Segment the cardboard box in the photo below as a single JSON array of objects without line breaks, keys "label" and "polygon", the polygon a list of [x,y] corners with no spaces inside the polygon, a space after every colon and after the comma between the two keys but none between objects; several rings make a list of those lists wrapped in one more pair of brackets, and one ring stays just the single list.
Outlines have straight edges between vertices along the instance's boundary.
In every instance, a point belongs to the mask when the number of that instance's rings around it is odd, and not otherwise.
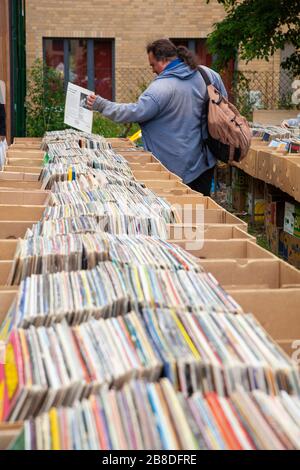
[{"label": "cardboard box", "polygon": [[43,161],[44,156],[46,152],[42,150],[35,149],[21,148],[17,148],[14,146],[8,148],[7,153],[7,157],[8,159],[13,158],[20,159],[18,158],[25,159],[37,159],[41,161]]},{"label": "cardboard box", "polygon": [[16,297],[18,291],[18,287],[16,290],[15,286],[13,289],[8,288],[7,290],[0,290],[0,326],[1,326],[12,304]]},{"label": "cardboard box", "polygon": [[169,172],[165,171],[134,171],[134,176],[136,180],[145,182],[148,180],[169,180],[173,181],[173,180],[177,181],[181,181],[181,179],[177,176]]},{"label": "cardboard box", "polygon": [[260,247],[255,243],[249,240],[204,240],[202,249],[199,249],[196,245],[195,249],[190,242],[185,241],[175,240],[174,243],[182,247],[195,256],[200,259],[251,259],[276,259],[274,255]]},{"label": "cardboard box", "polygon": [[[264,182],[257,179],[253,178],[249,184],[249,189],[247,197],[247,212],[251,215],[253,215],[254,221],[260,223],[264,223],[265,207]],[[254,210],[254,215],[252,214]],[[253,200],[254,197],[254,202]]]},{"label": "cardboard box", "polygon": [[[245,231],[234,225],[216,224],[204,224],[203,227],[201,225],[201,231],[204,240],[209,239],[219,240],[240,239],[247,239],[255,241],[255,237],[252,236]],[[168,224],[169,235],[169,239],[172,243],[175,239],[180,240],[187,240],[194,239],[194,235],[197,230],[197,224],[186,224],[180,223],[178,224]]]},{"label": "cardboard box", "polygon": [[293,235],[299,238],[300,238],[300,206],[297,202],[295,205],[294,222],[294,233]]},{"label": "cardboard box", "polygon": [[[227,197],[231,202],[232,207],[239,212],[243,212],[247,209],[246,205],[247,201],[247,194],[249,183],[249,175],[242,170],[243,166],[242,162],[235,165],[232,169],[232,188],[230,194],[227,193]],[[248,156],[242,161],[244,162],[248,157]],[[236,167],[239,166],[239,168]]]},{"label": "cardboard box", "polygon": [[213,209],[197,210],[196,208],[190,209],[186,208],[182,218],[180,218],[181,222],[185,223],[194,224],[204,223],[205,224],[229,224],[237,226],[243,230],[247,231],[247,224],[237,217],[223,209]]},{"label": "cardboard box", "polygon": [[146,187],[156,192],[163,193],[172,193],[176,194],[177,193],[173,191],[180,190],[186,190],[187,186],[175,179],[173,180],[149,180],[151,179],[143,181]]},{"label": "cardboard box", "polygon": [[300,204],[296,203],[285,202],[284,219],[284,231],[289,234],[299,238],[300,240]]},{"label": "cardboard box", "polygon": [[0,239],[11,239],[24,238],[26,232],[29,227],[30,229],[35,222],[36,224],[36,221],[31,220],[29,221],[1,221],[0,224]]},{"label": "cardboard box", "polygon": [[285,201],[283,200],[279,200],[281,201],[266,202],[265,207],[265,223],[266,227],[270,224],[279,228],[283,228],[284,224],[284,215]]},{"label": "cardboard box", "polygon": [[150,163],[154,163],[156,162],[152,154],[141,155],[140,153],[132,153],[132,154],[128,152],[129,153],[123,153],[122,155],[128,162],[129,163],[145,163],[143,164]]},{"label": "cardboard box", "polygon": [[105,140],[111,144],[111,145],[113,149],[117,148],[119,149],[123,148],[124,149],[129,148],[133,149],[135,148],[135,144],[128,138],[109,138]]},{"label": "cardboard box", "polygon": [[28,152],[35,151],[41,151],[42,143],[33,141],[31,142],[26,142],[14,143],[8,148],[14,151],[17,150],[30,151]]},{"label": "cardboard box", "polygon": [[285,177],[284,181],[285,185],[285,191],[292,195],[292,196],[296,201],[300,202],[300,156],[287,156],[285,166]]},{"label": "cardboard box", "polygon": [[236,167],[233,167],[232,170],[232,187],[238,189],[246,189],[248,186],[248,175],[243,171]]},{"label": "cardboard box", "polygon": [[283,257],[284,261],[288,259],[288,253],[289,237],[290,235],[282,230],[279,235],[279,240],[278,255],[282,257]]},{"label": "cardboard box", "polygon": [[14,137],[13,144],[19,144],[36,143],[42,143],[42,137]]},{"label": "cardboard box", "polygon": [[183,183],[178,181],[173,180],[169,181],[163,181],[163,183],[160,181],[151,181],[149,180],[144,183],[148,188],[154,191],[157,196],[162,197],[166,197],[167,195],[182,196],[189,194],[198,196],[202,196],[202,194],[195,191],[187,186]]},{"label": "cardboard box", "polygon": [[41,182],[39,181],[27,181],[7,180],[1,180],[0,178],[0,190],[11,190],[16,191],[31,190],[33,191],[42,189],[41,188]]},{"label": "cardboard box", "polygon": [[282,229],[277,227],[270,223],[266,225],[266,237],[269,248],[272,252],[273,253],[277,255],[279,254],[279,246],[280,234],[282,230]]},{"label": "cardboard box", "polygon": [[128,158],[129,160],[133,157],[134,158],[135,156],[146,157],[150,156],[152,157],[154,162],[159,162],[159,160],[154,156],[152,152],[141,149],[143,148],[130,147],[128,148],[124,148],[120,153],[124,158]]},{"label": "cardboard box", "polygon": [[9,167],[21,167],[19,166],[28,167],[40,167],[40,169],[43,165],[43,159],[38,159],[30,158],[32,159],[26,158],[7,158],[5,162],[6,166]]},{"label": "cardboard box", "polygon": [[157,196],[164,198],[166,198],[173,195],[176,196],[183,196],[190,195],[203,196],[201,195],[203,194],[193,190],[187,186],[182,183],[181,182],[181,186],[169,189],[170,188],[161,188],[154,191]]},{"label": "cardboard box", "polygon": [[300,288],[288,288],[286,289],[272,289],[234,290],[229,292],[236,301],[240,304],[244,311],[253,313],[263,327],[270,335],[284,350],[290,357],[295,350],[293,347],[295,341],[299,341],[300,337]]},{"label": "cardboard box", "polygon": [[239,212],[242,212],[246,210],[246,205],[247,195],[246,190],[242,189],[232,188],[232,207]]},{"label": "cardboard box", "polygon": [[[0,260],[0,289],[4,291],[7,286],[7,282],[10,272],[12,268],[13,262],[12,260]],[[5,285],[5,289],[4,287]]]},{"label": "cardboard box", "polygon": [[254,109],[253,116],[253,122],[261,123],[267,125],[275,125],[275,126],[279,125],[283,120],[288,119],[294,117],[296,118],[299,111],[296,109],[290,109],[286,110],[278,109],[267,109],[269,110],[261,109]]},{"label": "cardboard box", "polygon": [[15,221],[23,221],[34,220],[35,222],[39,221],[42,217],[43,213],[45,209],[45,206],[19,205],[21,206],[15,205],[0,205],[0,221]]},{"label": "cardboard box", "polygon": [[[265,183],[259,179],[255,178],[253,178],[252,181],[253,185],[253,189],[254,193],[256,199],[263,199],[265,196]],[[249,186],[249,190],[250,192],[250,188]]]},{"label": "cardboard box", "polygon": [[17,245],[17,240],[6,240],[0,239],[0,261],[5,260],[13,260],[14,258],[15,253]]},{"label": "cardboard box", "polygon": [[[12,180],[19,182],[22,181],[26,182],[30,182],[33,181],[38,182],[39,176],[39,175],[35,173],[25,172],[12,172],[6,171],[8,172],[0,172],[0,182],[4,181],[5,182]],[[38,183],[40,184],[39,188],[40,190],[41,184],[42,183]]]},{"label": "cardboard box", "polygon": [[275,225],[274,218],[274,210],[273,203],[271,202],[266,201],[265,206],[265,215],[264,219],[266,228],[268,224],[270,224]]},{"label": "cardboard box", "polygon": [[150,162],[150,163],[137,162],[131,163],[133,162],[129,162],[128,164],[132,171],[160,171],[165,168],[159,163]]},{"label": "cardboard box", "polygon": [[248,192],[247,199],[247,211],[251,216],[254,209],[254,215],[253,217],[255,222],[260,223],[264,223],[265,211],[265,199],[263,198],[255,198],[253,204],[252,199],[252,194]]},{"label": "cardboard box", "polygon": [[284,255],[285,255],[288,262],[292,265],[299,269],[300,269],[300,238],[294,236],[286,233],[286,235],[284,238]]},{"label": "cardboard box", "polygon": [[233,224],[246,231],[247,233],[248,228],[248,224],[240,219],[234,215],[226,211],[224,211],[223,214],[223,223],[228,224]]},{"label": "cardboard box", "polygon": [[295,205],[288,202],[285,202],[284,221],[284,231],[292,235],[294,234],[295,216]]},{"label": "cardboard box", "polygon": [[289,248],[288,253],[288,261],[290,264],[298,269],[300,269],[300,239],[296,239]]},{"label": "cardboard box", "polygon": [[299,156],[295,156],[287,155],[284,159],[283,165],[282,166],[283,170],[282,185],[282,190],[291,195],[296,201],[300,202],[300,160]]},{"label": "cardboard box", "polygon": [[176,195],[170,194],[164,195],[162,192],[162,197],[166,200],[171,204],[177,206],[182,206],[182,207],[186,206],[194,208],[198,205],[202,205],[204,209],[216,209],[223,210],[223,208],[212,199],[209,197],[202,196],[200,193],[194,192],[188,195]]},{"label": "cardboard box", "polygon": [[271,160],[272,156],[269,150],[258,150],[257,155],[257,160],[256,173],[254,177],[259,179],[268,183],[271,183]]},{"label": "cardboard box", "polygon": [[0,187],[0,204],[19,205],[47,205],[51,194],[51,192],[42,190],[38,191],[11,191],[13,190],[7,191],[3,190],[2,191]]},{"label": "cardboard box", "polygon": [[233,191],[231,186],[227,186],[226,189],[226,201],[229,206],[232,206],[233,202]]},{"label": "cardboard box", "polygon": [[257,259],[235,260],[205,260],[201,261],[201,265],[205,268],[206,271],[211,272],[218,281],[225,289],[230,291],[243,289],[279,289],[292,288],[296,287],[300,289],[300,271],[280,260],[274,258],[261,260]]},{"label": "cardboard box", "polygon": [[283,155],[277,152],[273,152],[271,153],[270,164],[270,183],[277,188],[284,189],[285,169],[286,156]]},{"label": "cardboard box", "polygon": [[[252,144],[247,156],[241,163],[233,163],[234,166],[245,171],[249,175],[253,176],[280,189],[300,202],[300,160],[299,155],[282,154],[283,153],[267,147],[267,143],[259,142],[252,138]],[[249,160],[256,161],[256,165],[249,165]]]},{"label": "cardboard box", "polygon": [[169,241],[174,243],[174,239],[181,240],[191,240],[195,239],[197,232],[198,227],[198,233],[201,233],[204,240],[220,240],[243,239],[247,239],[251,240],[255,242],[255,238],[243,230],[234,225],[216,224],[205,224],[199,228],[196,224],[168,224],[169,236]]},{"label": "cardboard box", "polygon": [[127,161],[129,163],[139,163],[143,164],[154,163],[159,163],[159,162],[150,152],[146,152],[128,151],[124,151],[120,153]]},{"label": "cardboard box", "polygon": [[24,173],[26,172],[34,174],[40,175],[41,171],[41,167],[31,166],[17,166],[5,165],[4,168],[3,172],[11,172]]},{"label": "cardboard box", "polygon": [[255,176],[256,175],[257,157],[257,149],[251,147],[248,152],[246,157],[240,162],[232,162],[235,167],[240,169],[244,171],[249,175],[251,176]]}]

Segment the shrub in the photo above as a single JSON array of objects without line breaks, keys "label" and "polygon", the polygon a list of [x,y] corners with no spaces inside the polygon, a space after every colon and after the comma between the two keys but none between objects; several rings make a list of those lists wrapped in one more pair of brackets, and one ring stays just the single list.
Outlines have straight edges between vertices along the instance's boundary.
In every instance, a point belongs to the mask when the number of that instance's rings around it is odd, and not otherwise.
[{"label": "shrub", "polygon": [[37,59],[32,66],[29,71],[27,83],[26,110],[26,128],[28,136],[37,137],[43,136],[46,131],[63,129],[67,127],[64,123],[64,112],[65,96],[62,77],[58,71],[48,66],[42,60]]}]

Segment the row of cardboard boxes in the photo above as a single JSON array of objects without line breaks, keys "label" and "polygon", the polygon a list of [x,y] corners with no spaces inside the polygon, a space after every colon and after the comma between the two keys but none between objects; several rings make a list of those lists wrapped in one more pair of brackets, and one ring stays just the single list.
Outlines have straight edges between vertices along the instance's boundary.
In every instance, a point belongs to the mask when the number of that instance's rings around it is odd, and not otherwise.
[{"label": "row of cardboard boxes", "polygon": [[[211,272],[220,283],[241,305],[245,312],[252,312],[269,333],[285,350],[288,354],[292,354],[292,343],[300,338],[299,306],[300,302],[300,271],[278,259],[270,253],[257,246],[252,240],[245,238],[248,234],[233,226],[222,227],[224,226],[206,226],[203,248],[195,250],[189,247],[188,240],[172,240],[199,258],[199,262],[207,271]],[[0,266],[0,324],[4,318],[17,292],[18,287],[5,285],[12,263],[17,241],[13,240],[0,240],[1,255]],[[242,238],[225,238],[230,236]]]},{"label": "row of cardboard boxes", "polygon": [[285,194],[271,187],[267,186],[266,191],[265,222],[266,237],[269,246],[272,252],[280,256],[291,264],[299,269],[300,267],[300,204],[290,198]]},{"label": "row of cardboard boxes", "polygon": [[[127,158],[136,178],[144,182],[149,187],[173,204],[180,205],[190,204],[191,219],[189,224],[183,223],[169,226],[170,240],[186,248],[199,258],[199,262],[216,277],[219,282],[230,292],[246,311],[252,311],[271,335],[290,355],[292,351],[292,343],[300,337],[300,330],[297,326],[297,304],[300,299],[300,272],[275,257],[255,244],[255,240],[246,231],[248,226],[239,219],[223,209],[211,199],[198,194],[183,185],[177,177],[169,173],[150,153],[132,149],[127,142],[114,141],[115,147]],[[39,189],[38,175],[40,168],[38,166],[35,173],[20,172],[20,165],[13,166],[12,160],[22,158],[26,170],[26,159],[31,160],[33,149],[28,146],[15,149],[17,143],[8,150],[8,164],[0,179],[0,259],[1,311],[2,319],[7,311],[7,307],[15,293],[15,288],[5,285],[16,247],[16,238],[23,237],[27,228],[40,219],[48,200],[50,193]],[[195,249],[189,242],[190,234],[197,230],[196,219],[196,207],[199,203],[204,206],[203,247]],[[41,167],[44,153],[35,148],[34,152],[40,152]],[[286,310],[287,300],[289,298],[289,308]],[[21,153],[17,157],[12,152]],[[26,187],[27,191],[19,191]],[[23,188],[19,187],[23,181]]]},{"label": "row of cardboard boxes", "polygon": [[250,177],[241,170],[234,168],[232,172],[232,186],[228,186],[228,201],[238,212],[247,211],[250,216],[253,210],[253,221],[257,223],[265,223],[265,229],[267,242],[270,250],[275,254],[280,256],[294,266],[300,269],[300,204],[290,196],[274,186],[265,183],[257,179]]},{"label": "row of cardboard boxes", "polygon": [[278,188],[285,192],[294,198],[295,200],[300,202],[300,154],[286,154],[282,151],[270,149],[267,142],[262,142],[261,139],[253,138],[250,150],[245,158],[241,162],[237,163],[235,161],[234,165],[239,168],[252,177],[257,178]]},{"label": "row of cardboard boxes", "polygon": [[[191,223],[173,224],[169,226],[170,239],[194,254],[205,269],[213,274],[216,278],[243,308],[245,312],[252,312],[267,331],[290,356],[293,351],[293,346],[300,337],[299,306],[300,302],[300,272],[256,245],[254,237],[247,233],[247,225],[242,221],[222,208],[211,199],[194,192],[180,182],[176,176],[169,173],[151,154],[132,149],[130,142],[126,140],[112,139],[111,143],[128,161],[136,178],[144,182],[150,188],[173,204],[180,205],[190,204]],[[44,154],[39,150],[41,139],[15,139],[14,145],[8,151],[7,165],[0,175],[0,325],[17,293],[17,287],[5,285],[14,255],[18,238],[23,238],[27,229],[40,219],[50,196],[50,191],[42,191],[38,178]],[[194,249],[190,242],[191,233],[198,229],[196,222],[196,207],[199,203],[204,206],[203,247]],[[0,448],[5,448],[20,430],[20,424],[0,424]]]}]

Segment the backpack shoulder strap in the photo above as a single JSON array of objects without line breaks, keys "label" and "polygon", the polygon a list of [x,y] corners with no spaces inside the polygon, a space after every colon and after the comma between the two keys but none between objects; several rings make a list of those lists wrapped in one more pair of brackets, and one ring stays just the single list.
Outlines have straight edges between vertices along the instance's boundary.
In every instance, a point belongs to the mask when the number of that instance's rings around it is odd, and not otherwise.
[{"label": "backpack shoulder strap", "polygon": [[202,66],[199,66],[198,69],[204,80],[207,87],[212,84],[212,83],[207,73]]}]

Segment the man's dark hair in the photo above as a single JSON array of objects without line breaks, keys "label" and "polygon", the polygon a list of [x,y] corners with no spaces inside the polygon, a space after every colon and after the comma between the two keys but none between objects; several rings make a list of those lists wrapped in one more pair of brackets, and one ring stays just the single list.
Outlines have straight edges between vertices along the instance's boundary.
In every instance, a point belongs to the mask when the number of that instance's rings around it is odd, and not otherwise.
[{"label": "man's dark hair", "polygon": [[148,44],[146,48],[148,55],[151,51],[156,60],[160,61],[164,59],[169,60],[167,59],[178,58],[182,60],[182,61],[192,69],[196,69],[198,67],[196,59],[194,55],[184,46],[176,47],[174,43],[167,39],[160,39]]}]

